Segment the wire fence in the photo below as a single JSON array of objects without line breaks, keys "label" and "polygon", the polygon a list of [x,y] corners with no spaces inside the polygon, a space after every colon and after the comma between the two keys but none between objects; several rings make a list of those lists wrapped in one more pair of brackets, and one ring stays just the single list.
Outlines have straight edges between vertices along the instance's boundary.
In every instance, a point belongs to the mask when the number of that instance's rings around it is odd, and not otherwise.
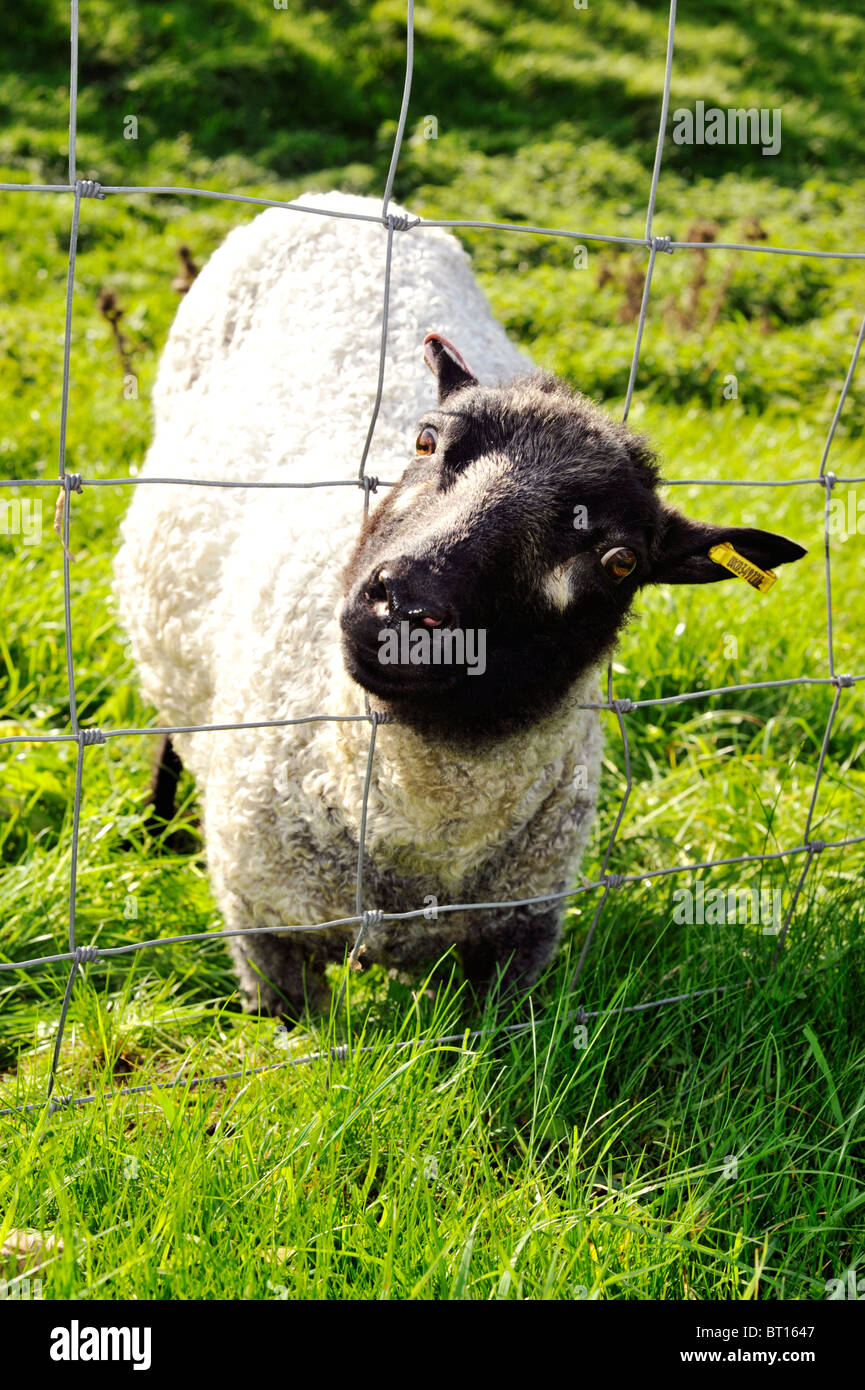
[{"label": "wire fence", "polygon": [[[63,606],[71,731],[3,736],[0,744],[75,743],[76,749],[68,906],[68,945],[65,951],[16,962],[0,962],[0,972],[25,971],[57,963],[70,964],[43,1101],[0,1109],[0,1115],[77,1105],[181,1085],[194,1087],[325,1060],[343,1060],[353,1051],[350,1044],[272,1064],[208,1076],[153,1083],[92,1095],[53,1098],[74,981],[85,964],[158,947],[275,931],[272,927],[166,936],[115,947],[80,945],[75,934],[80,822],[85,749],[119,738],[288,726],[337,720],[368,723],[369,743],[361,806],[354,914],[334,921],[279,927],[279,932],[312,932],[348,926],[357,927],[347,966],[356,961],[366,932],[372,923],[404,921],[429,914],[429,906],[397,913],[365,908],[364,883],[366,823],[378,725],[390,717],[371,709],[367,698],[364,714],[308,714],[294,718],[221,724],[106,729],[79,726],[72,642],[69,539],[72,493],[82,493],[85,487],[159,485],[282,489],[344,486],[359,488],[367,511],[371,492],[394,483],[369,476],[366,467],[380,408],[386,367],[393,234],[420,234],[429,227],[491,230],[646,248],[648,257],[623,412],[626,422],[632,404],[656,258],[682,250],[724,250],[865,262],[865,251],[828,251],[747,243],[678,241],[654,233],[655,210],[667,125],[673,63],[677,0],[671,0],[660,119],[643,237],[626,237],[507,222],[394,216],[389,210],[411,95],[414,52],[414,2],[408,0],[405,78],[398,122],[379,216],[198,188],[112,185],[77,178],[78,0],[70,0],[71,40],[68,184],[0,183],[0,192],[73,194],[66,290],[57,478],[1,479],[0,487],[59,487],[58,511],[64,541]],[[66,469],[74,281],[82,200],[136,194],[207,198],[380,224],[386,233],[380,353],[374,400],[357,476],[316,482],[254,482],[150,476],[89,478]],[[820,487],[824,495],[824,557],[828,674],[730,685],[637,701],[613,697],[612,664],[607,667],[606,699],[583,707],[615,713],[624,753],[625,785],[597,878],[559,893],[508,901],[439,904],[437,914],[503,909],[562,901],[601,891],[571,982],[575,990],[607,900],[621,886],[709,868],[801,858],[801,867],[778,936],[772,967],[777,965],[813,859],[825,851],[865,843],[865,834],[827,841],[812,838],[812,827],[826,758],[843,691],[864,680],[865,674],[839,674],[835,667],[829,519],[834,485],[865,483],[865,477],[837,477],[826,465],[865,337],[864,315],[815,476],[784,480],[685,478],[664,480],[667,486]],[[795,685],[830,685],[835,691],[823,737],[801,842],[786,849],[676,865],[641,873],[615,874],[608,869],[633,786],[626,716],[637,710],[747,691]],[[739,987],[723,985],[613,1009],[574,1012],[573,1021],[651,1010],[702,997],[716,996]],[[490,1029],[428,1039],[430,1043],[459,1045],[488,1035]],[[503,1035],[518,1034],[534,1024],[517,1023],[491,1030]],[[397,1046],[416,1046],[413,1039]]]}]

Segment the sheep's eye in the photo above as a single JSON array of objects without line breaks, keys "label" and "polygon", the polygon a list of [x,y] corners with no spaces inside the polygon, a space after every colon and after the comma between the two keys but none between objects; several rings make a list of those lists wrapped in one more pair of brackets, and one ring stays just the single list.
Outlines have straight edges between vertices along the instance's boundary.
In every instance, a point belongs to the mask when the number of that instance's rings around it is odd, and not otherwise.
[{"label": "sheep's eye", "polygon": [[618,547],[610,550],[603,555],[601,563],[613,579],[618,582],[629,576],[637,566],[637,557],[632,549],[625,547]]},{"label": "sheep's eye", "polygon": [[417,438],[416,445],[416,453],[419,455],[430,455],[434,453],[436,449],[438,438],[438,431],[433,427],[427,426],[422,429]]}]

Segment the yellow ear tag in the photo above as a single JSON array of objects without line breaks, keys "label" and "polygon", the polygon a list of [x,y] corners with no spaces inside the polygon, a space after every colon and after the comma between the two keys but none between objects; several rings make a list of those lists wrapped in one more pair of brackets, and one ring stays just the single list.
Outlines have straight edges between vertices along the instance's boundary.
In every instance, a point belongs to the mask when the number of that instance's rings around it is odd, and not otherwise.
[{"label": "yellow ear tag", "polygon": [[776,581],[777,576],[772,570],[764,571],[737,552],[728,541],[709,548],[708,554],[711,559],[761,592],[766,593]]}]

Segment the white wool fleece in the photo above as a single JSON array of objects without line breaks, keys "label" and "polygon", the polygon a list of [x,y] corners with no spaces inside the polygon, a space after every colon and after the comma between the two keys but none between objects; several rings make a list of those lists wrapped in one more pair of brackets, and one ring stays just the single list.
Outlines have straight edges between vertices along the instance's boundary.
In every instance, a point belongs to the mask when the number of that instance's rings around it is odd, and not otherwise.
[{"label": "white wool fleece", "polygon": [[[155,429],[141,476],[308,482],[355,477],[369,424],[378,372],[387,231],[378,224],[271,209],[229,234],[179,306],[160,365],[154,396]],[[359,531],[363,493],[350,487],[266,491],[145,484],[135,488],[116,564],[116,592],[144,690],[162,725],[208,724],[364,712],[364,694],[342,668],[338,622],[341,571]],[[392,911],[424,906],[424,899],[486,901],[554,893],[572,885],[590,826],[599,775],[600,735],[597,713],[575,707],[596,697],[594,676],[587,676],[555,714],[481,752],[461,753],[394,723],[379,727],[369,798],[365,907]],[[177,735],[172,740],[200,788],[209,868],[228,928],[315,923],[354,914],[357,840],[370,728],[362,721]],[[385,384],[367,473],[395,480],[412,457],[418,417],[435,403],[435,381],[422,360],[422,338],[433,329],[453,341],[483,383],[505,382],[531,367],[493,318],[462,249],[452,236],[434,228],[394,232]],[[437,920],[387,924],[369,935],[367,960],[400,956],[398,935],[436,951],[472,932],[473,914],[443,914]],[[335,210],[380,214],[378,201],[333,193],[300,200]]]}]

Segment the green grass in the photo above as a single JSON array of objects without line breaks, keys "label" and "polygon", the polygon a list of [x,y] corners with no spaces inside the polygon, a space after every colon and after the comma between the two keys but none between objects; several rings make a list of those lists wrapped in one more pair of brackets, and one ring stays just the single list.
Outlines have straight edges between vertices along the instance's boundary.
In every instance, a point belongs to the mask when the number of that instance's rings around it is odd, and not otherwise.
[{"label": "green grass", "polygon": [[[677,926],[674,892],[695,878],[670,875],[610,895],[577,996],[567,986],[598,897],[573,898],[565,953],[533,998],[530,1030],[504,1035],[507,1011],[493,1002],[483,1017],[462,996],[458,974],[437,996],[378,971],[350,982],[350,1013],[288,1034],[241,1014],[221,943],[165,947],[85,967],[72,998],[58,1085],[80,1095],[182,1076],[176,1089],[0,1120],[0,1232],[31,1227],[63,1235],[66,1249],[44,1272],[45,1297],[814,1298],[863,1257],[861,850],[817,855],[794,914],[782,970],[763,984],[777,941],[753,926]],[[79,173],[109,182],[197,185],[283,198],[332,187],[380,193],[391,149],[404,62],[403,5],[341,1],[280,11],[254,0],[118,5],[82,2]],[[415,87],[395,194],[416,212],[642,235],[662,79],[667,4],[436,3],[418,7]],[[631,420],[659,445],[669,478],[813,478],[865,305],[860,264],[715,252],[659,256]],[[749,149],[666,147],[655,230],[682,238],[709,221],[713,237],[835,250],[861,247],[865,188],[858,157],[865,20],[854,10],[719,1],[681,5],[671,102],[781,107],[783,151],[772,161]],[[823,684],[764,689],[639,710],[627,718],[634,787],[609,868],[625,874],[800,845],[833,693]],[[153,372],[175,309],[176,247],[185,242],[201,264],[249,207],[145,195],[84,203],[75,289],[67,466],[95,478],[134,472],[148,446]],[[779,529],[810,547],[765,598],[739,584],[655,592],[642,603],[617,652],[614,694],[637,699],[827,671],[821,488],[685,488],[670,495],[693,515]],[[469,230],[463,236],[499,317],[539,361],[621,413],[646,255],[589,244],[586,269],[575,269],[571,242]],[[202,856],[154,849],[141,825],[151,740],[133,737],[86,750],[78,877],[77,940],[105,945],[219,928]],[[55,477],[70,199],[53,195],[0,196],[0,378],[4,395],[0,475]],[[62,951],[66,926],[75,748],[35,743],[0,749],[0,952],[10,961]],[[41,542],[0,534],[0,735],[68,728],[61,567],[49,489],[28,491],[43,507]],[[111,606],[110,565],[127,492],[106,486],[73,498],[73,652],[81,722],[116,727],[149,722]],[[0,180],[64,180],[66,5],[53,0],[0,25]],[[62,966],[0,976],[0,1106],[41,1098],[66,978]],[[813,837],[840,840],[865,826],[862,687],[843,691],[813,818]],[[864,670],[859,537],[832,538],[836,669]],[[703,872],[706,887],[778,889],[789,908],[803,859],[795,856]],[[621,798],[625,760],[614,716],[609,719],[602,804],[584,873],[596,876]],[[829,464],[839,476],[864,475],[862,378],[848,398]],[[286,1068],[196,1090],[189,1078],[273,1064],[348,1040],[346,1062]],[[139,393],[123,395],[124,368],[96,299],[105,288],[116,292]],[[723,983],[729,992],[634,1015],[614,1009]],[[598,1011],[581,1047],[567,1018],[579,1004]],[[195,823],[195,789],[188,783],[181,820]],[[138,140],[123,140],[125,116],[139,118]],[[438,140],[422,136],[428,114],[439,119]]]}]

